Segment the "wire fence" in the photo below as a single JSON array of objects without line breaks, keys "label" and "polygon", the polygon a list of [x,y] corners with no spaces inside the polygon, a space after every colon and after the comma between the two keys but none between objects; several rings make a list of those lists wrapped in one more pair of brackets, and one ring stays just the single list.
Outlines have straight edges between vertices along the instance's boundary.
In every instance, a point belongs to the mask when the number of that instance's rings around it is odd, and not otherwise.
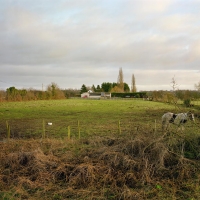
[{"label": "wire fence", "polygon": [[41,138],[61,138],[65,137],[72,138],[77,138],[77,139],[91,135],[100,135],[113,134],[130,133],[138,128],[138,124],[137,126],[133,123],[131,121],[127,123],[127,120],[126,122],[118,120],[114,121],[109,121],[105,124],[91,123],[87,123],[83,121],[74,120],[68,121],[61,120],[57,121],[53,121],[46,119],[14,119],[10,120],[0,120],[0,141],[9,138],[18,139],[22,139],[34,138],[32,139]]},{"label": "wire fence", "polygon": [[[158,132],[162,129],[161,126],[161,121],[154,119],[150,122],[144,123],[130,119],[112,120],[108,120],[103,123],[99,123],[98,120],[91,122],[86,121],[82,120],[72,120],[56,119],[52,120],[48,119],[13,119],[11,120],[0,120],[0,141],[11,138],[16,139],[27,139],[31,138],[35,139],[40,138],[72,138],[76,139],[83,138],[88,136],[97,135],[122,134],[132,134],[140,130],[146,131],[147,130],[153,133]],[[199,124],[199,118],[196,118],[195,124],[191,123],[187,124],[188,127],[197,129],[199,133],[200,122]]]}]

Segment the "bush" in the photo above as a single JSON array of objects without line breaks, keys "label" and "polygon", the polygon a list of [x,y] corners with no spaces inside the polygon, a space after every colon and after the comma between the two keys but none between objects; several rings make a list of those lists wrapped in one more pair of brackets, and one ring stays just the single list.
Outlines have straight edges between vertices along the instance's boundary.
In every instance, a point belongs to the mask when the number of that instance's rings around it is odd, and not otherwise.
[{"label": "bush", "polygon": [[184,104],[186,107],[190,107],[191,103],[191,100],[190,99],[186,99],[184,100]]},{"label": "bush", "polygon": [[122,93],[112,92],[111,95],[113,97],[128,98],[129,97],[130,98],[134,98],[132,97],[137,98],[142,98],[147,96],[146,92],[140,92],[126,93]]}]

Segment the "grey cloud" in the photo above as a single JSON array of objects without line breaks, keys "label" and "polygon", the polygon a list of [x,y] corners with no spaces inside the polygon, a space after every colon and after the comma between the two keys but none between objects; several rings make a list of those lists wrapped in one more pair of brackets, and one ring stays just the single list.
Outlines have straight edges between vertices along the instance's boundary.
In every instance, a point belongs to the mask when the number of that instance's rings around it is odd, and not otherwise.
[{"label": "grey cloud", "polygon": [[[29,2],[22,0],[15,2],[7,0],[8,3],[3,3],[0,9],[1,14],[0,19],[0,74],[14,77],[15,76],[27,76],[36,77],[35,81],[42,82],[38,79],[44,77],[49,80],[54,79],[59,80],[59,78],[68,85],[67,81],[62,78],[68,75],[73,87],[84,83],[91,84],[103,81],[116,81],[119,67],[122,67],[125,72],[131,74],[138,70],[157,70],[161,72],[164,70],[199,70],[200,55],[199,40],[199,12],[196,12],[196,8],[200,5],[197,1],[190,1],[190,3],[181,3],[182,1],[163,0],[162,2],[155,0],[147,1],[143,0],[137,1],[124,0],[106,1],[79,0],[67,1],[39,1]],[[159,74],[152,74],[153,79],[160,81]],[[148,85],[146,81],[151,79],[138,78]],[[162,72],[160,76],[165,76]]]}]

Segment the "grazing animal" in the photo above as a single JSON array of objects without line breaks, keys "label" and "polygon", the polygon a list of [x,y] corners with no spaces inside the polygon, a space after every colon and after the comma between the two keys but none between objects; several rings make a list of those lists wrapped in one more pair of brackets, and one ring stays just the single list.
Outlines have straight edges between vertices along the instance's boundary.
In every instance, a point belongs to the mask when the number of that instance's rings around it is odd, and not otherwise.
[{"label": "grazing animal", "polygon": [[194,116],[194,114],[190,111],[186,113],[180,113],[176,114],[169,112],[165,113],[162,117],[162,129],[163,131],[168,129],[170,123],[172,123],[178,126],[178,127],[184,124],[188,121],[188,119],[192,121],[195,121]]}]

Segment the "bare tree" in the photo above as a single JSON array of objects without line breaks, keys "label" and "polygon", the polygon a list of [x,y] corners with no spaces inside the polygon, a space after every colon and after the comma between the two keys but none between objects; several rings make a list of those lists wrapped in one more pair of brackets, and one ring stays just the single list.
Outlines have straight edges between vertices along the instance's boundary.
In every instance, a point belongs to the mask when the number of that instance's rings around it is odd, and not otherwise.
[{"label": "bare tree", "polygon": [[199,91],[200,91],[200,82],[199,80],[198,84],[195,84],[195,88]]},{"label": "bare tree", "polygon": [[131,87],[131,92],[137,92],[135,80],[135,78],[134,74],[132,74],[132,78]]},{"label": "bare tree", "polygon": [[171,82],[172,86],[171,85],[173,92],[173,99],[172,100],[175,106],[175,108],[178,108],[179,109],[177,102],[178,102],[178,98],[176,96],[176,90],[178,90],[178,86],[177,82],[175,78],[175,76],[173,77]]},{"label": "bare tree", "polygon": [[118,82],[118,88],[120,88],[123,93],[124,91],[124,86],[123,73],[122,68],[120,68],[119,71],[118,79],[117,84]]},{"label": "bare tree", "polygon": [[47,98],[50,99],[64,99],[65,97],[64,93],[59,87],[56,83],[53,82],[47,86]]},{"label": "bare tree", "polygon": [[172,89],[174,93],[178,88],[178,85],[176,80],[175,77],[175,75],[172,79],[171,84],[172,82]]}]

